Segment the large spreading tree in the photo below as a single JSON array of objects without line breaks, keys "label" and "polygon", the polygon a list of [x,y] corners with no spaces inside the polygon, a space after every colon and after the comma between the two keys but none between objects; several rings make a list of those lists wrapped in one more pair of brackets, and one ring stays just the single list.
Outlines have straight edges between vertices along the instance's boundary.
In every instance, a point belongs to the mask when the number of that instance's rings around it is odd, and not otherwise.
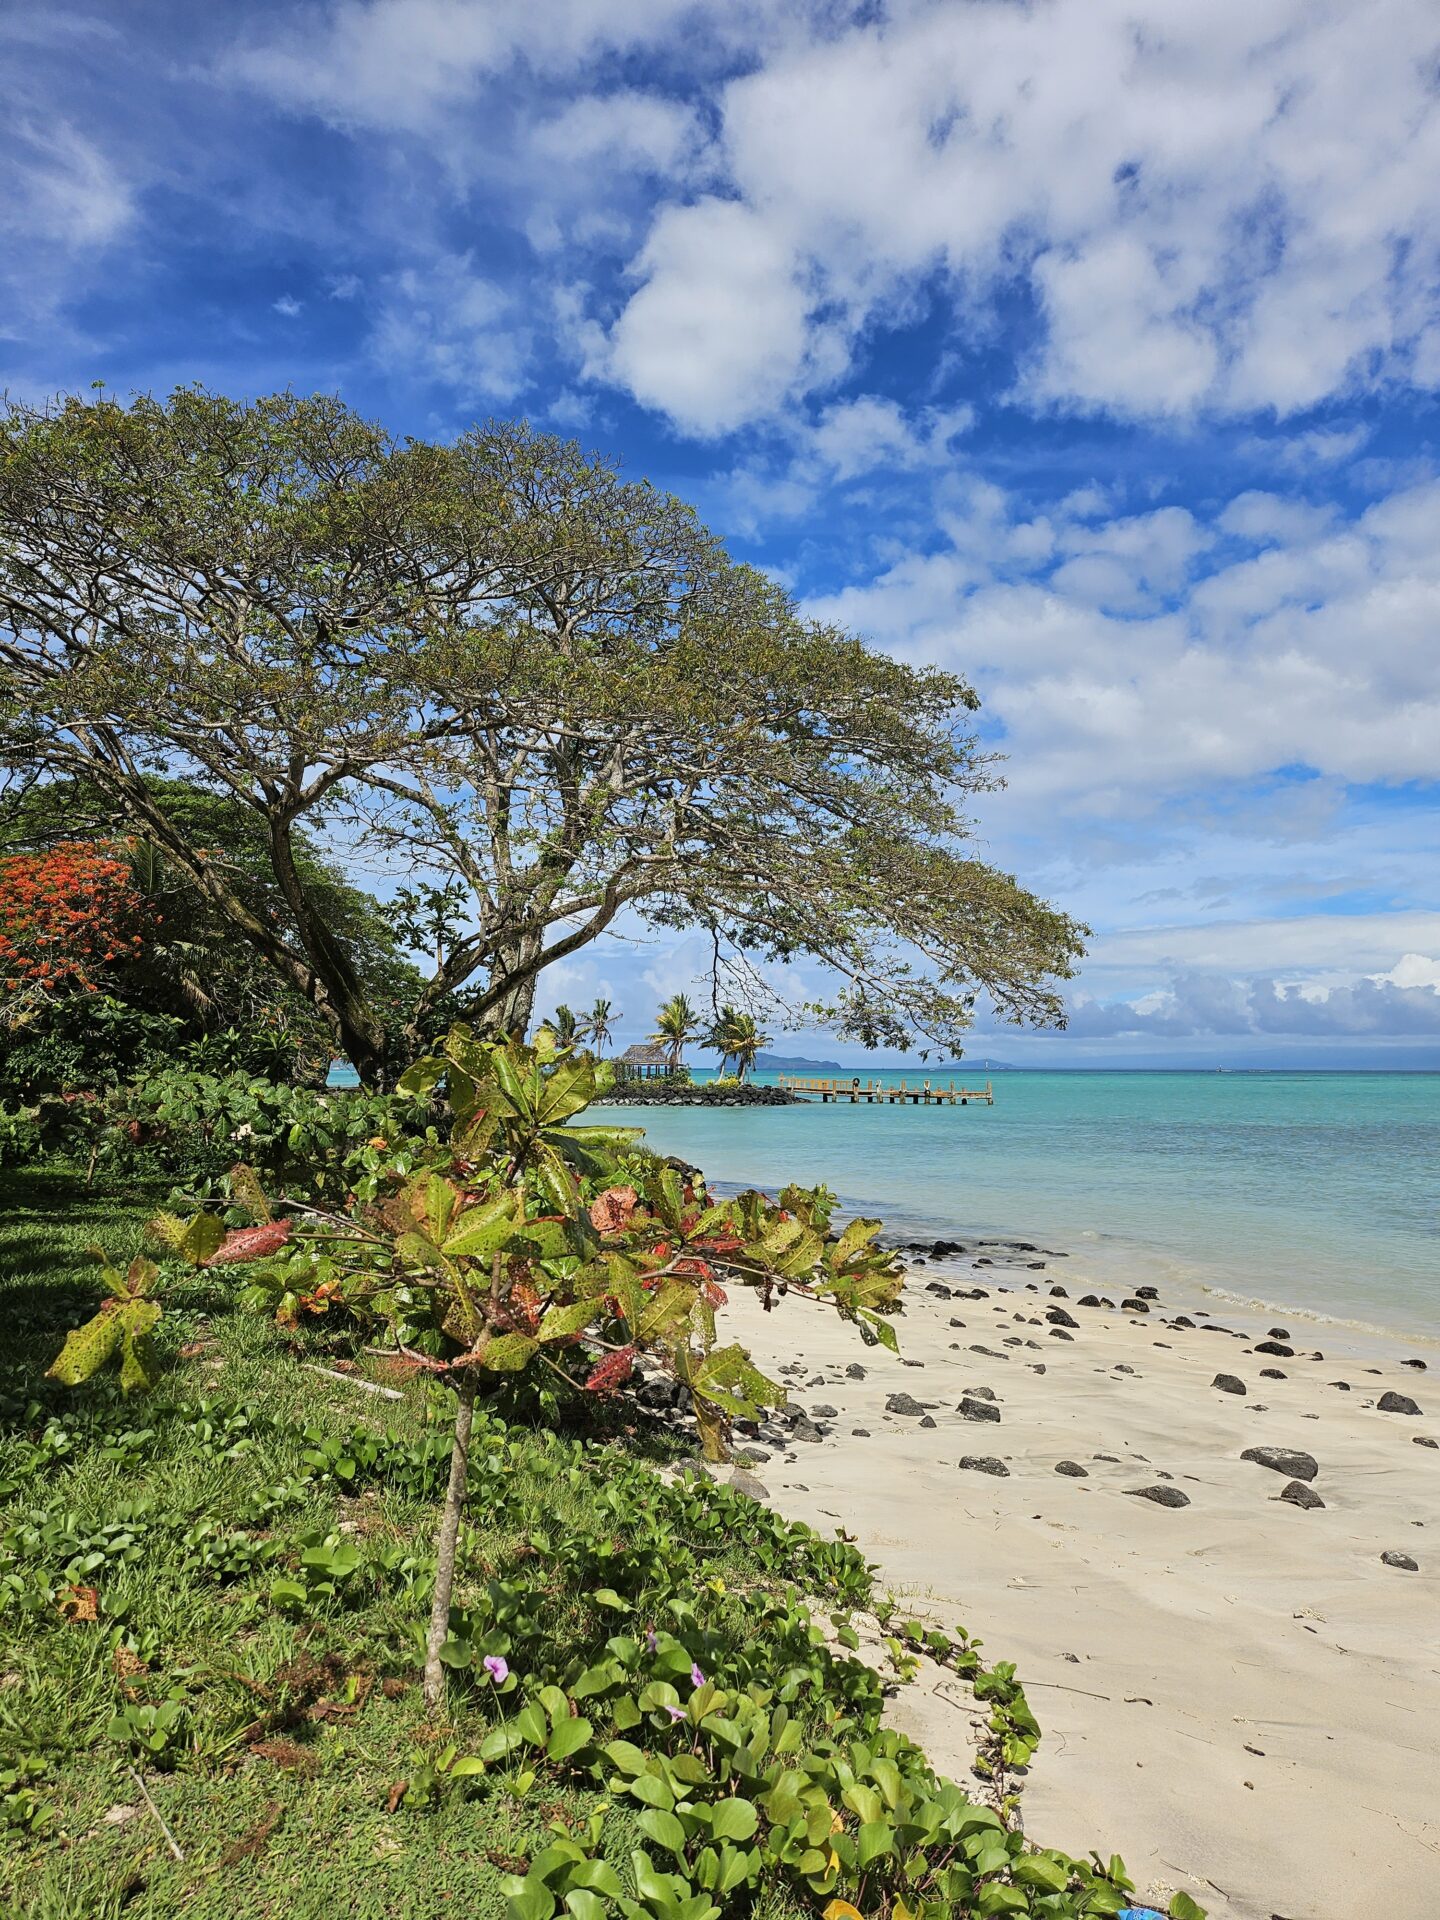
[{"label": "large spreading tree", "polygon": [[[305,998],[367,1081],[392,1079],[441,1009],[461,1009],[482,1033],[524,1030],[542,973],[632,914],[653,926],[706,928],[719,963],[819,960],[842,984],[812,1013],[869,1042],[924,1038],[957,1048],[980,992],[1011,1020],[1054,1023],[1083,930],[974,854],[967,809],[996,776],[974,735],[975,694],[958,676],[897,661],[840,629],[808,620],[775,582],[732,560],[683,503],[525,425],[488,425],[446,446],[395,440],[330,397],[278,396],[248,404],[185,388],[123,406],[102,395],[8,408],[0,430],[0,762],[45,780],[69,778],[105,795],[117,829],[138,832],[290,989]],[[398,1037],[301,857],[307,843],[334,836],[380,853],[427,901],[428,976]],[[261,911],[171,803],[176,781],[223,797],[263,848],[280,910]]]}]

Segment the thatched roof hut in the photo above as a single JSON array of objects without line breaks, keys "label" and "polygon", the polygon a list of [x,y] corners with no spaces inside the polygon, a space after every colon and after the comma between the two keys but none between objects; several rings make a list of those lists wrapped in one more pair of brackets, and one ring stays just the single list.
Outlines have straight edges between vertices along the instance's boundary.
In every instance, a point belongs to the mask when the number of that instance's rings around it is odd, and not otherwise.
[{"label": "thatched roof hut", "polygon": [[632,1044],[615,1062],[617,1079],[647,1078],[665,1074],[672,1071],[668,1051],[659,1044],[648,1042]]}]

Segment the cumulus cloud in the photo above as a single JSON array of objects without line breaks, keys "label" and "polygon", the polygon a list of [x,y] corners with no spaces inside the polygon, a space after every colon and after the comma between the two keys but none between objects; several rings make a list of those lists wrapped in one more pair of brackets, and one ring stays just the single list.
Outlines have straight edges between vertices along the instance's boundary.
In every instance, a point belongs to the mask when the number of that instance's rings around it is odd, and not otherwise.
[{"label": "cumulus cloud", "polygon": [[[1337,0],[1223,0],[1196,11],[1145,0],[1067,0],[1023,10],[953,0],[794,35],[721,94],[723,159],[738,205],[753,217],[733,258],[762,248],[778,276],[812,290],[805,326],[838,325],[845,342],[926,283],[943,285],[963,334],[995,289],[1028,285],[1041,325],[1020,389],[1031,402],[1160,417],[1205,407],[1288,413],[1382,378],[1440,379],[1428,312],[1440,260],[1440,214],[1432,188],[1440,163],[1440,105],[1433,85],[1434,19],[1424,0],[1381,0],[1361,10]],[[689,270],[685,228],[707,233],[713,216],[704,202],[661,211],[662,250],[647,250],[645,301],[661,305]],[[703,416],[738,424],[757,409],[733,361],[720,368]],[[660,377],[636,394],[687,424],[698,414],[693,378]],[[787,307],[773,349],[798,379],[807,365]],[[762,390],[773,393],[772,356],[757,338],[751,348]],[[760,309],[747,331],[762,336],[770,317]]]},{"label": "cumulus cloud", "polygon": [[1111,1038],[1135,1036],[1175,1039],[1203,1036],[1440,1037],[1440,991],[1428,984],[1402,985],[1390,978],[1366,978],[1316,991],[1270,979],[1246,981],[1203,972],[1176,973],[1166,987],[1132,1001],[1083,1001],[1072,1009],[1069,1031],[1079,1038]]},{"label": "cumulus cloud", "polygon": [[945,540],[890,559],[870,579],[809,602],[816,616],[843,622],[904,653],[975,672],[1013,757],[1012,784],[1035,805],[1113,813],[1217,782],[1245,782],[1291,765],[1353,783],[1434,779],[1440,729],[1440,657],[1433,640],[1440,621],[1440,484],[1429,482],[1386,497],[1346,521],[1333,507],[1316,509],[1250,490],[1221,508],[1208,525],[1186,508],[1079,520],[1063,504],[1041,516],[992,485],[970,481],[951,489],[936,516]]}]

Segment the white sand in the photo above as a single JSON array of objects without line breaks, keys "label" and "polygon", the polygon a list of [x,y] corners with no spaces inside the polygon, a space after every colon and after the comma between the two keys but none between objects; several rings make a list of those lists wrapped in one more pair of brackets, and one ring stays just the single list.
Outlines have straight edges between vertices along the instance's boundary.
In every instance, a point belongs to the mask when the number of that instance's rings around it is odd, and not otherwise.
[{"label": "white sand", "polygon": [[[1087,1291],[1073,1264],[1054,1262],[1043,1275],[973,1269],[964,1261],[914,1268],[899,1329],[903,1359],[868,1348],[830,1312],[788,1300],[767,1317],[749,1294],[732,1300],[724,1325],[771,1371],[803,1356],[805,1376],[788,1381],[799,1406],[837,1408],[822,1443],[796,1443],[753,1469],[778,1509],[827,1531],[843,1524],[894,1592],[947,1628],[959,1623],[984,1639],[988,1659],[1013,1658],[1045,1735],[1021,1803],[1027,1831],[1040,1843],[1123,1855],[1141,1893],[1189,1892],[1219,1920],[1424,1920],[1440,1911],[1440,1451],[1414,1445],[1417,1434],[1440,1438],[1440,1360],[1435,1349],[1289,1320],[1295,1359],[1246,1352],[1271,1319],[1214,1302],[1214,1318],[1246,1335],[1167,1329],[1161,1316],[1206,1309],[1169,1297],[1145,1319],[1047,1297],[1052,1282]],[[1238,1457],[1257,1444],[1313,1453],[1324,1510],[1304,1511],[1277,1500],[1287,1478]],[[963,1779],[970,1760],[967,1716],[927,1712],[923,1735],[935,1764]],[[993,1388],[1003,1420],[978,1425],[955,1412],[963,1388]],[[933,1404],[934,1429],[883,1410],[897,1390]],[[1166,1483],[1184,1490],[1192,1504],[1172,1511],[1124,1491]],[[929,1280],[990,1288],[989,1299],[940,1301],[922,1290]],[[1421,1418],[1378,1412],[1374,1402],[1391,1387],[1420,1402]],[[1005,1480],[957,1466],[961,1454],[999,1456],[1011,1470]],[[1061,1305],[1080,1323],[1069,1343],[1051,1336],[1043,1314]],[[1211,1388],[1217,1370],[1246,1381],[1244,1399]],[[1386,1549],[1410,1554],[1419,1573],[1381,1564]],[[1057,1475],[1062,1458],[1085,1465],[1088,1479]],[[1429,1358],[1426,1373],[1399,1364],[1406,1353]]]}]

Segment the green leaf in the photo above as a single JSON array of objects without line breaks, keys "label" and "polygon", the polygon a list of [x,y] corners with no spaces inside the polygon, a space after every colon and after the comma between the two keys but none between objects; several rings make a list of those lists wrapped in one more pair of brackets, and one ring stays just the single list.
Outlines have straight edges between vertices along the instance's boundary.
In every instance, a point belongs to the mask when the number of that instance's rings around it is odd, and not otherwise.
[{"label": "green leaf", "polygon": [[622,1740],[612,1740],[602,1748],[607,1757],[619,1772],[628,1776],[637,1777],[646,1771],[647,1757],[639,1747],[630,1742]]},{"label": "green leaf", "polygon": [[577,1886],[564,1895],[564,1905],[576,1920],[604,1920],[608,1910],[605,1902],[597,1893]]},{"label": "green leaf", "polygon": [[462,1213],[455,1232],[444,1242],[443,1251],[449,1257],[482,1257],[499,1250],[511,1235],[517,1196],[511,1191],[505,1191],[493,1199]]},{"label": "green leaf", "polygon": [[1182,1891],[1173,1895],[1170,1904],[1171,1920],[1206,1920],[1205,1911],[1188,1895]]},{"label": "green leaf", "polygon": [[480,1742],[479,1756],[488,1763],[494,1763],[505,1758],[523,1743],[523,1736],[511,1721],[494,1729]]},{"label": "green leaf", "polygon": [[1068,1884],[1069,1871],[1056,1860],[1044,1855],[1020,1855],[1013,1863],[1011,1870],[1014,1878],[1023,1884],[1039,1887],[1047,1892],[1061,1893]]},{"label": "green leaf", "polygon": [[523,1739],[536,1746],[546,1746],[549,1733],[548,1723],[540,1707],[533,1702],[526,1705],[515,1717],[514,1725]]},{"label": "green leaf", "polygon": [[649,1837],[679,1856],[683,1856],[687,1837],[682,1823],[673,1813],[653,1808],[647,1808],[638,1816],[637,1824]]},{"label": "green leaf", "polygon": [[201,1211],[186,1223],[176,1245],[176,1252],[191,1264],[200,1268],[219,1249],[225,1238],[225,1226],[218,1215]]},{"label": "green leaf", "polygon": [[47,1376],[67,1386],[77,1386],[93,1376],[120,1344],[124,1331],[117,1306],[108,1302],[91,1320],[68,1335],[59,1354],[48,1370]]},{"label": "green leaf", "polygon": [[507,1902],[507,1920],[550,1920],[556,1909],[555,1896],[542,1881],[526,1879],[518,1893],[512,1894]]},{"label": "green leaf", "polygon": [[710,1831],[714,1839],[742,1842],[752,1838],[758,1828],[758,1815],[753,1803],[738,1797],[719,1802],[715,1807]]},{"label": "green leaf", "polygon": [[629,1792],[646,1806],[667,1812],[673,1810],[674,1796],[669,1787],[653,1774],[645,1773],[629,1783]]},{"label": "green leaf", "polygon": [[490,1371],[518,1371],[523,1369],[539,1348],[540,1341],[519,1332],[511,1332],[490,1338],[478,1354],[479,1363]]},{"label": "green leaf", "polygon": [[894,1833],[889,1824],[882,1821],[865,1823],[860,1829],[857,1838],[857,1862],[862,1871],[876,1859],[894,1852]]},{"label": "green leaf", "polygon": [[550,1759],[557,1761],[565,1759],[576,1753],[590,1741],[593,1731],[591,1722],[583,1716],[561,1720],[555,1728],[547,1747],[547,1754]]},{"label": "green leaf", "polygon": [[582,1332],[603,1311],[603,1299],[597,1298],[561,1307],[553,1307],[543,1316],[538,1337],[542,1344]]},{"label": "green leaf", "polygon": [[987,1916],[1028,1911],[1030,1904],[1028,1896],[1022,1888],[1000,1882],[990,1882],[980,1888],[975,1898],[975,1910],[979,1915]]},{"label": "green leaf", "polygon": [[623,1894],[623,1886],[613,1866],[606,1860],[588,1860],[576,1865],[572,1870],[570,1876],[572,1887],[592,1890],[609,1898],[620,1899]]}]

